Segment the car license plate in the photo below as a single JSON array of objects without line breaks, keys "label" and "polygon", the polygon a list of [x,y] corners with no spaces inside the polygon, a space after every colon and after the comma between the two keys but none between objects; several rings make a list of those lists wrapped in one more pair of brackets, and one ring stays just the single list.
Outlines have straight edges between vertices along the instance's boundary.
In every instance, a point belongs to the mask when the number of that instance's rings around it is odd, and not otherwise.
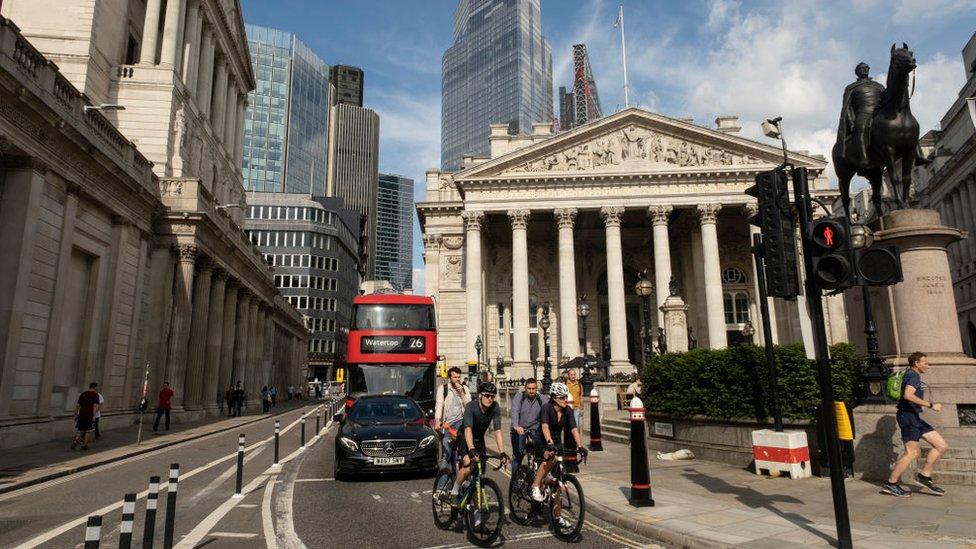
[{"label": "car license plate", "polygon": [[379,457],[374,459],[374,465],[401,465],[405,463],[404,457]]}]

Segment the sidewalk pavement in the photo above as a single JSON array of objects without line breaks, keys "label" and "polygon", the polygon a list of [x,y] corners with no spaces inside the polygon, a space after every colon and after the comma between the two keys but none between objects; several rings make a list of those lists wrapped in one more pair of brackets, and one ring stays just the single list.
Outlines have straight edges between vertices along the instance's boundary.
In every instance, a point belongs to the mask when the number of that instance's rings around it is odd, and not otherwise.
[{"label": "sidewalk pavement", "polygon": [[[654,507],[632,508],[627,501],[630,491],[630,446],[603,439],[603,452],[592,452],[578,475],[586,497],[588,511],[606,521],[648,537],[681,546],[694,547],[747,546],[751,548],[779,548],[799,545],[836,546],[836,534],[829,478],[792,479],[763,477],[730,465],[700,460],[676,461],[659,461],[653,453],[648,456]],[[976,548],[976,491],[964,486],[946,486],[947,496],[939,497],[916,492],[909,498],[900,499],[880,494],[878,485],[851,479],[846,482],[853,538],[857,547],[872,548],[920,547],[943,548]],[[503,425],[507,445],[509,425]]]},{"label": "sidewalk pavement", "polygon": [[134,423],[130,426],[102,431],[101,439],[89,443],[89,451],[70,450],[70,439],[56,440],[29,446],[4,450],[0,455],[0,494],[23,488],[35,484],[134,456],[220,432],[230,430],[309,405],[319,404],[321,400],[311,399],[279,401],[270,414],[259,413],[260,407],[254,407],[241,417],[213,417],[191,422],[172,423],[169,431],[152,432],[154,413],[150,411],[143,415],[142,444],[136,444],[138,425]]}]

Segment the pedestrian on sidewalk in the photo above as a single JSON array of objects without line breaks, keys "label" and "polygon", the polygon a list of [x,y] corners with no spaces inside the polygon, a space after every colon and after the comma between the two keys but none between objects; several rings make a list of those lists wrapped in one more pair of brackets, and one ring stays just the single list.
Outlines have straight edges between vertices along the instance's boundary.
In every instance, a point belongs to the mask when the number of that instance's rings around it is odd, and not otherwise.
[{"label": "pedestrian on sidewalk", "polygon": [[276,402],[277,390],[275,386],[272,386],[269,390],[271,406],[273,407],[276,406]]},{"label": "pedestrian on sidewalk", "polygon": [[577,425],[582,425],[583,413],[582,386],[578,379],[577,373],[575,369],[570,369],[567,373],[567,378],[566,385],[571,396],[572,394],[573,402],[573,411]]},{"label": "pedestrian on sidewalk", "polygon": [[462,425],[465,406],[471,399],[470,394],[461,381],[462,373],[459,367],[451,367],[448,371],[448,380],[436,391],[434,424],[441,435],[442,448],[440,464],[442,468],[451,467],[455,458],[452,451],[452,441],[457,435],[458,430]]},{"label": "pedestrian on sidewalk", "polygon": [[231,384],[225,392],[224,397],[227,405],[228,415],[229,417],[233,417],[235,413],[236,401],[236,392],[233,384]]},{"label": "pedestrian on sidewalk", "polygon": [[910,493],[899,485],[902,474],[907,471],[920,454],[919,439],[925,439],[932,447],[921,470],[915,476],[914,483],[928,489],[931,493],[941,496],[945,494],[945,490],[934,483],[931,477],[935,462],[949,449],[948,444],[934,428],[920,417],[923,407],[939,412],[942,408],[941,404],[924,399],[925,385],[920,378],[929,368],[926,355],[920,352],[913,352],[908,359],[909,366],[902,380],[902,394],[897,404],[896,418],[900,428],[905,448],[905,452],[894,465],[888,481],[882,484],[882,492],[899,497],[910,497]]},{"label": "pedestrian on sidewalk", "polygon": [[632,382],[625,390],[626,405],[629,406],[629,402],[636,396],[639,396],[642,392],[643,388],[639,373],[635,370],[632,374]]},{"label": "pedestrian on sidewalk", "polygon": [[159,394],[155,418],[153,426],[153,432],[158,431],[158,429],[161,417],[165,415],[165,428],[167,432],[170,428],[170,422],[171,402],[175,392],[170,388],[170,384],[165,380]]},{"label": "pedestrian on sidewalk", "polygon": [[234,415],[238,417],[242,416],[242,410],[245,404],[246,394],[242,386],[242,382],[238,381],[236,388],[234,392]]},{"label": "pedestrian on sidewalk", "polygon": [[96,390],[98,398],[98,406],[96,410],[95,410],[93,427],[95,440],[101,439],[100,438],[99,422],[101,414],[100,412],[104,404],[105,400],[102,394]]},{"label": "pedestrian on sidewalk", "polygon": [[96,392],[97,383],[91,382],[89,386],[88,390],[80,394],[76,405],[74,417],[76,430],[76,434],[71,444],[71,449],[75,450],[79,444],[82,450],[87,450],[89,433],[93,430],[95,416],[98,411],[99,405],[99,398],[97,390]]},{"label": "pedestrian on sidewalk", "polygon": [[544,405],[548,403],[548,397],[538,393],[538,384],[536,378],[528,378],[524,384],[524,390],[518,393],[512,400],[510,413],[511,425],[511,438],[513,453],[512,467],[513,473],[520,464],[525,452],[526,439],[531,439],[537,449],[542,447],[542,440],[540,430],[541,411]]},{"label": "pedestrian on sidewalk", "polygon": [[268,386],[263,386],[261,392],[262,407],[263,413],[269,413],[271,403],[270,394]]},{"label": "pedestrian on sidewalk", "polygon": [[288,389],[288,400],[292,400],[294,397],[294,386],[289,384]]}]

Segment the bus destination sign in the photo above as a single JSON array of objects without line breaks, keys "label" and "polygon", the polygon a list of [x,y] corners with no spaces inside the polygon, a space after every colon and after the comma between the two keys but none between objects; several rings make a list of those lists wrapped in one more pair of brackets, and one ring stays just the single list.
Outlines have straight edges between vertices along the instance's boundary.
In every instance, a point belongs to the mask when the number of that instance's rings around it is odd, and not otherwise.
[{"label": "bus destination sign", "polygon": [[364,336],[361,338],[360,349],[360,353],[370,353],[374,354],[383,353],[421,354],[425,352],[425,338],[422,336]]}]

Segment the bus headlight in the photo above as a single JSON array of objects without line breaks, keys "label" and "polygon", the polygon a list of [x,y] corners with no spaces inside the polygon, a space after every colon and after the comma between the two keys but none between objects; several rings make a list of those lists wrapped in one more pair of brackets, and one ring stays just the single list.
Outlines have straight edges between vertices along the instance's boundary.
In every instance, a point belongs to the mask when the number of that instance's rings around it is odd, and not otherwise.
[{"label": "bus headlight", "polygon": [[421,440],[418,445],[420,449],[425,448],[429,446],[434,443],[436,439],[436,435],[429,435]]},{"label": "bus headlight", "polygon": [[347,449],[353,452],[359,452],[359,448],[356,442],[349,438],[345,437],[339,437],[339,442]]}]

